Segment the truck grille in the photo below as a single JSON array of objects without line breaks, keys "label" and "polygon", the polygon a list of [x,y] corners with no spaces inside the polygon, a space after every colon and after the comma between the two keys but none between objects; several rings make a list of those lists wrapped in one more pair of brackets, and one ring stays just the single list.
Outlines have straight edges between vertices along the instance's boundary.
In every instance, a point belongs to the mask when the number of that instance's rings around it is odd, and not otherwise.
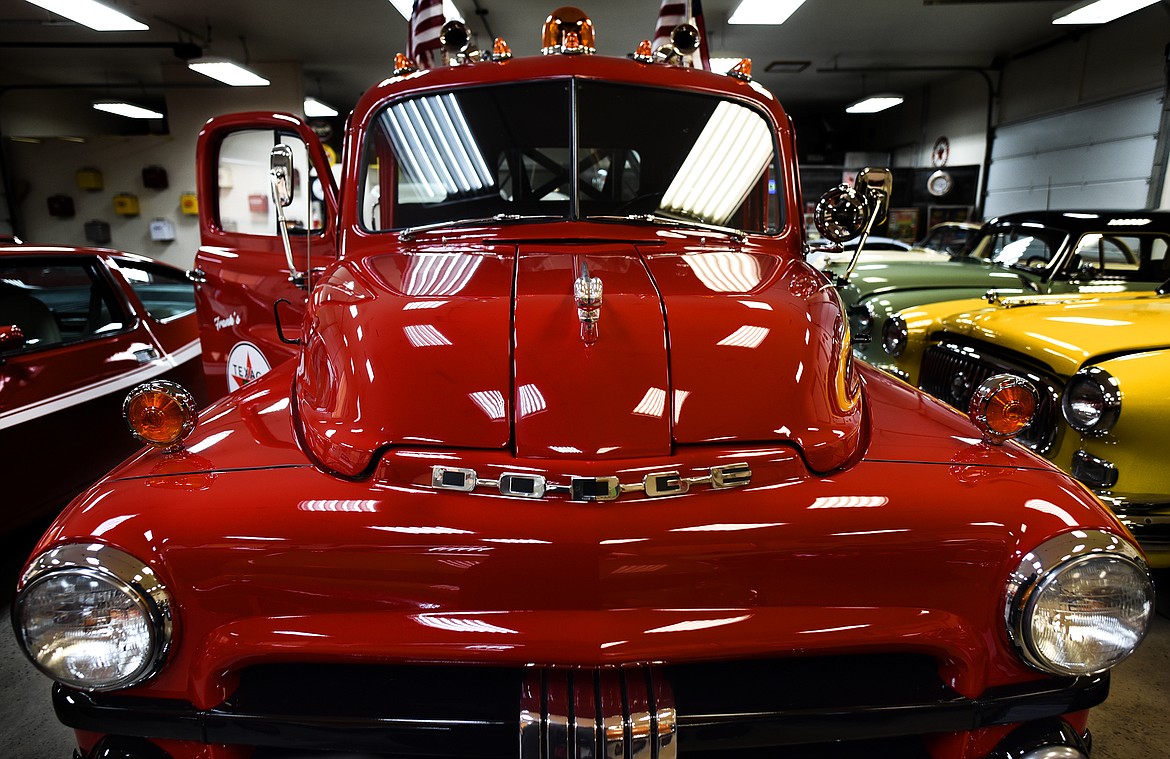
[{"label": "truck grille", "polygon": [[1035,386],[1038,396],[1035,418],[1016,439],[1039,454],[1047,454],[1055,447],[1060,427],[1060,394],[1054,382],[1038,373],[1019,364],[987,355],[983,350],[955,342],[945,342],[926,348],[919,377],[919,385],[922,390],[966,413],[975,389],[990,376],[1006,373],[1026,378]]},{"label": "truck grille", "polygon": [[[292,752],[274,747],[256,750],[253,759],[323,759],[344,756],[471,757],[478,759],[674,759],[679,755],[736,752],[739,756],[801,759],[887,755],[928,759],[920,737],[895,717],[926,704],[947,704],[958,697],[940,679],[934,659],[914,653],[652,666],[511,668],[422,666],[355,667],[347,665],[263,665],[243,670],[239,688],[224,709],[255,714],[281,715],[280,721],[302,725],[350,720],[423,722],[433,727],[423,735],[380,740],[386,754],[361,739],[345,746],[304,741]],[[454,727],[475,727],[467,744],[455,738]],[[865,712],[860,724],[846,715]]]}]

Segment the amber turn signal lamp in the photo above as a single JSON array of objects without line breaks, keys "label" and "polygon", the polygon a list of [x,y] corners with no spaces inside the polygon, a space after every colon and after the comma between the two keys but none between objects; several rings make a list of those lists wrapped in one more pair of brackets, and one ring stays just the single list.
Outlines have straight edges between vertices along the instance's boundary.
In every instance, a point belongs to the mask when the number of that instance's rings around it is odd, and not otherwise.
[{"label": "amber turn signal lamp", "polygon": [[742,58],[728,73],[729,76],[745,81],[751,81],[752,77],[752,63],[750,58]]},{"label": "amber turn signal lamp", "polygon": [[990,377],[979,385],[972,397],[968,413],[971,419],[980,430],[985,441],[997,445],[1020,434],[1033,420],[1037,406],[1037,393],[1029,381],[1015,375],[1001,374]]},{"label": "amber turn signal lamp", "polygon": [[157,380],[139,385],[129,392],[123,404],[124,417],[133,435],[141,442],[170,452],[179,450],[183,441],[195,428],[197,417],[196,405],[191,393],[176,383],[164,380]]},{"label": "amber turn signal lamp", "polygon": [[395,56],[393,72],[394,76],[399,76],[414,73],[418,71],[418,67],[413,60],[409,58],[406,54],[399,52]]},{"label": "amber turn signal lamp", "polygon": [[502,38],[498,37],[494,39],[492,58],[496,61],[502,61],[511,59],[513,55],[508,43]]},{"label": "amber turn signal lamp", "polygon": [[644,63],[653,63],[653,52],[651,40],[642,40],[638,45],[633,56],[634,60]]}]

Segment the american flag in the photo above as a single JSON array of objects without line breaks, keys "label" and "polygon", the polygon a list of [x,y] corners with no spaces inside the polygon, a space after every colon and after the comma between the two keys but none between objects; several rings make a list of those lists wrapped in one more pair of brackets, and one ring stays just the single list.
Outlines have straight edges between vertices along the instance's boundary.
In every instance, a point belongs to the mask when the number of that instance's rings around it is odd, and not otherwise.
[{"label": "american flag", "polygon": [[445,22],[442,0],[415,0],[410,21],[408,47],[411,57],[420,68],[433,68],[444,64],[442,45],[440,41],[440,33]]},{"label": "american flag", "polygon": [[662,0],[656,28],[652,43],[652,49],[656,50],[663,45],[670,44],[671,40],[670,36],[673,29],[680,24],[692,23],[698,28],[700,35],[699,49],[689,57],[690,65],[710,70],[705,26],[701,6],[701,0],[693,0],[689,3],[692,14],[688,19],[688,3],[683,0]]}]

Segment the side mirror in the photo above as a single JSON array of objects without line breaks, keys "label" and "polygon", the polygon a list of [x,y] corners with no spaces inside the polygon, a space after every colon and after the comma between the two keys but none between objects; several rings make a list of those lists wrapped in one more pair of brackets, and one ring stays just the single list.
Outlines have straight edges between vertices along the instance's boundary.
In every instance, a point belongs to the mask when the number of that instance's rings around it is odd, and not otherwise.
[{"label": "side mirror", "polygon": [[819,201],[814,211],[814,221],[817,228],[825,238],[839,244],[860,236],[860,240],[848,267],[841,279],[841,283],[847,282],[856,264],[873,227],[885,219],[892,187],[892,173],[887,169],[869,167],[859,172],[854,187],[841,185],[826,192]]},{"label": "side mirror", "polygon": [[277,225],[282,241],[289,272],[289,281],[300,287],[306,287],[306,274],[297,271],[293,258],[284,209],[292,204],[293,184],[293,155],[291,147],[285,144],[277,144],[272,149],[270,156],[270,175],[271,191],[275,207]]},{"label": "side mirror", "polygon": [[865,229],[869,214],[869,205],[864,195],[852,187],[843,184],[826,192],[819,200],[814,211],[814,224],[823,237],[835,243],[844,243],[857,237]]},{"label": "side mirror", "polygon": [[272,147],[270,162],[270,171],[273,199],[277,206],[284,208],[291,205],[293,192],[293,154],[290,145],[280,144]]}]

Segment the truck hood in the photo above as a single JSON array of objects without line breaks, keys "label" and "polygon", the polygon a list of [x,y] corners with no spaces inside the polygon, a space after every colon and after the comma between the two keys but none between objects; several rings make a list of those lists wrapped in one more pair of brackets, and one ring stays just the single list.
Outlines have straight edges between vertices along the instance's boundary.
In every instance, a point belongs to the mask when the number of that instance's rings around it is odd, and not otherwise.
[{"label": "truck hood", "polygon": [[[401,251],[341,262],[316,289],[295,384],[297,421],[309,454],[327,469],[349,477],[368,472],[381,449],[422,444],[463,449],[509,449],[517,457],[599,459],[667,456],[677,444],[784,441],[798,445],[812,469],[824,472],[841,466],[856,452],[863,420],[859,384],[853,375],[839,300],[825,278],[799,259],[760,253],[749,245],[713,247],[701,238],[672,233],[674,241],[645,244],[596,240],[456,246],[423,242]],[[604,286],[596,340],[584,340],[573,285],[584,268]]]},{"label": "truck hood", "polygon": [[1052,369],[1058,376],[1069,377],[1093,358],[1105,355],[1114,356],[1170,347],[1170,297],[1149,293],[1140,294],[1119,293],[1094,297],[1062,296],[1007,298],[995,306],[953,313],[940,320],[940,327],[951,333],[994,344],[1000,348],[1028,356]]}]

